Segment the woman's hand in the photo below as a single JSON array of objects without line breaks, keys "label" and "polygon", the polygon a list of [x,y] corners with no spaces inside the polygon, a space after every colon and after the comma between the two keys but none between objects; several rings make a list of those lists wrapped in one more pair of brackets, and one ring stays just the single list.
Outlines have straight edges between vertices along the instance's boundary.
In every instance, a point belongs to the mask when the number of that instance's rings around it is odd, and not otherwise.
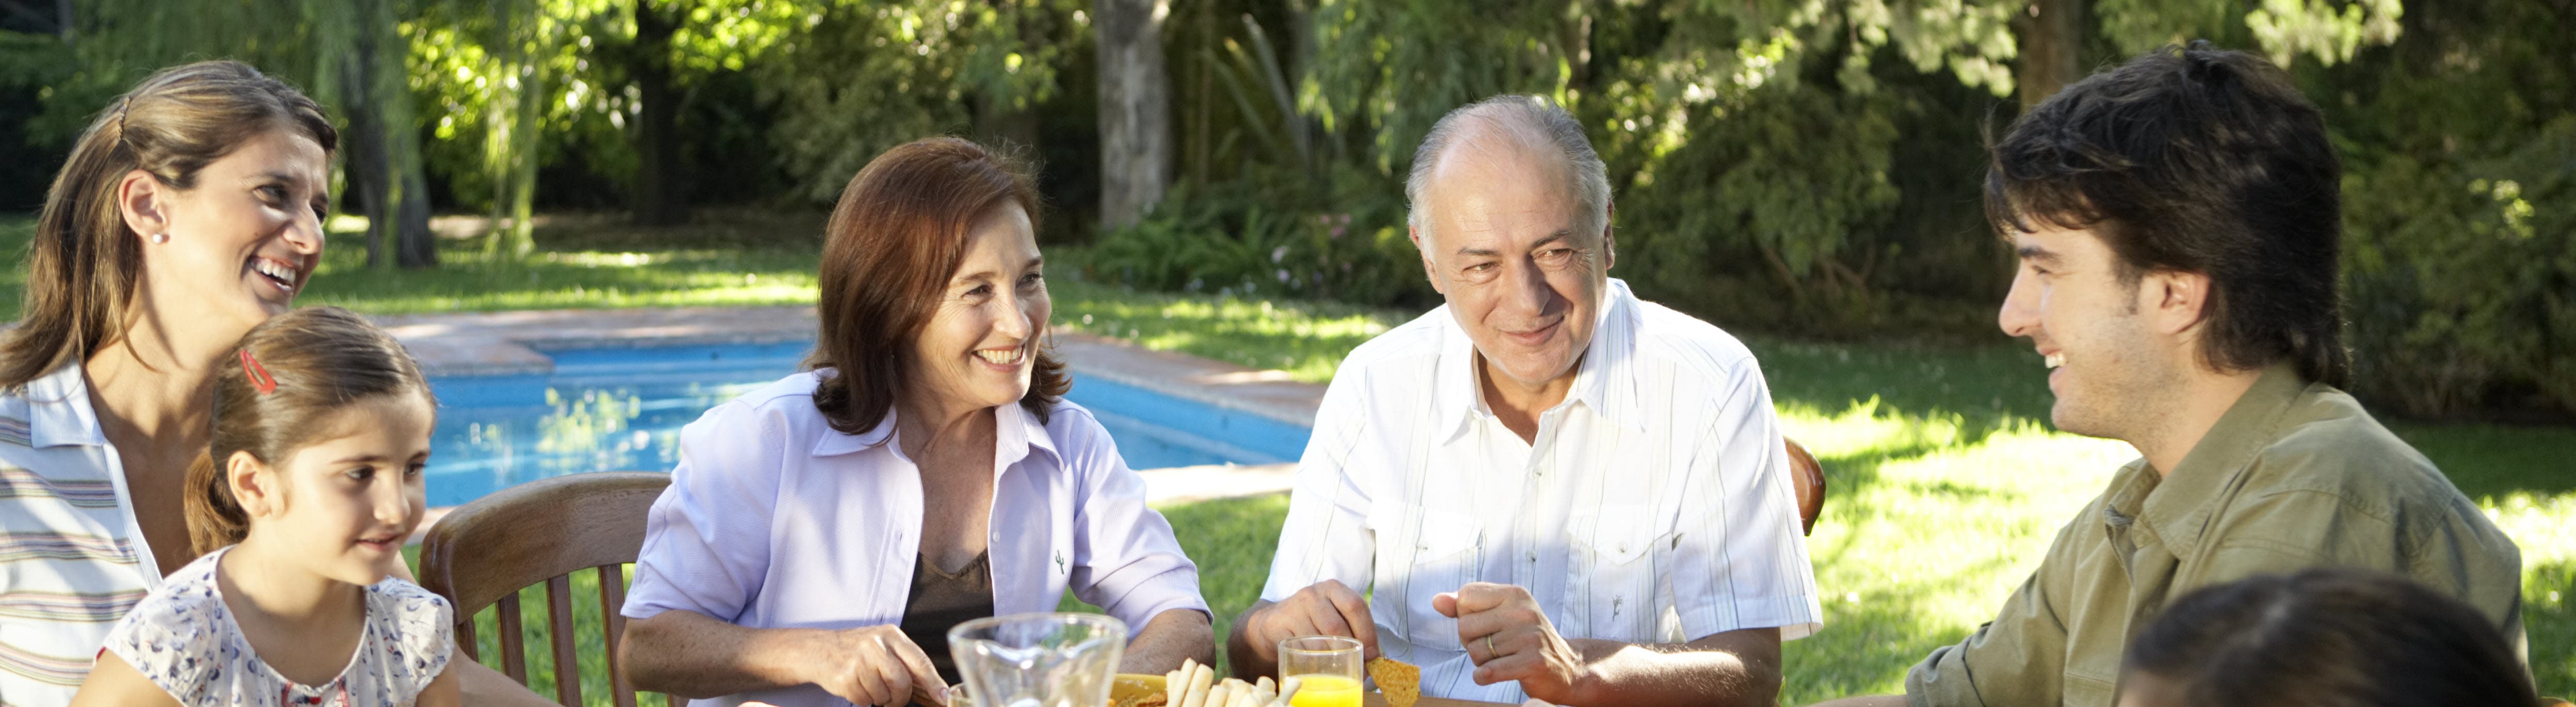
[{"label": "woman's hand", "polygon": [[947,687],[924,652],[894,625],[881,625],[833,631],[821,643],[808,672],[810,682],[843,699],[859,705],[900,706],[919,698],[932,704],[947,705]]}]

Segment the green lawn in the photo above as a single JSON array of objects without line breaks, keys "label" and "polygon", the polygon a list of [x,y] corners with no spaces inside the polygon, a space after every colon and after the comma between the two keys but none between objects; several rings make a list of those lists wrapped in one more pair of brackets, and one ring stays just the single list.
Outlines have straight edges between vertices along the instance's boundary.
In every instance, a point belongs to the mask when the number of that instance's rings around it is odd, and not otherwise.
[{"label": "green lawn", "polygon": [[[1955,642],[1985,619],[2029,572],[2050,537],[2133,453],[2122,444],[2055,433],[2043,424],[2048,398],[2037,357],[2008,342],[1977,348],[1805,344],[1748,336],[1769,377],[1786,432],[1815,451],[1829,469],[1832,493],[1810,544],[1827,616],[1823,633],[1788,645],[1785,703],[1899,689],[1904,670],[1933,647]],[[450,243],[445,268],[427,273],[360,269],[355,236],[341,234],[305,300],[376,312],[811,302],[814,225],[797,217],[746,215],[678,229],[637,230],[602,219],[569,219],[539,230],[543,249],[527,262],[492,262],[471,242]],[[2576,429],[2397,423],[2395,430],[2434,460],[2524,549],[2526,618],[2533,666],[2545,694],[2576,694],[2576,611],[2567,598],[2576,573],[2576,481],[2564,461],[2576,455]],[[1052,282],[1058,327],[1134,339],[1144,345],[1289,371],[1302,380],[1323,381],[1347,349],[1409,316],[1340,306],[1123,292],[1060,273]],[[1272,496],[1166,507],[1187,552],[1202,563],[1203,588],[1218,614],[1219,633],[1258,593],[1285,509],[1285,498]],[[585,695],[605,705],[594,585],[576,578],[576,603],[583,617]],[[551,655],[541,648],[529,652],[540,693],[551,693]],[[0,248],[20,248],[25,222],[0,219]],[[487,662],[498,660],[487,615],[483,637]],[[19,271],[0,269],[0,288],[15,292]],[[525,595],[532,612],[544,605],[541,588]],[[1079,263],[1080,251],[1060,248],[1049,254]],[[542,619],[530,616],[530,632],[542,634]]]}]

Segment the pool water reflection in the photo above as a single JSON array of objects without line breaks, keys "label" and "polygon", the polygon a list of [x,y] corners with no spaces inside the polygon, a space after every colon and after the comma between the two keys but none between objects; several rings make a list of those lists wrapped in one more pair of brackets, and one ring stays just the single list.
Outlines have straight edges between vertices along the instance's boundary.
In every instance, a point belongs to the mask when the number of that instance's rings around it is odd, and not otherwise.
[{"label": "pool water reflection", "polygon": [[[668,470],[678,462],[678,430],[711,408],[795,372],[811,342],[568,350],[548,351],[556,366],[550,375],[433,377],[430,384],[442,404],[427,476],[429,506],[455,506],[511,485],[562,474],[614,470]],[[1131,467],[1142,469],[1231,462],[1249,464],[1294,461],[1309,436],[1305,427],[1077,374],[1069,398],[1095,412]]]}]

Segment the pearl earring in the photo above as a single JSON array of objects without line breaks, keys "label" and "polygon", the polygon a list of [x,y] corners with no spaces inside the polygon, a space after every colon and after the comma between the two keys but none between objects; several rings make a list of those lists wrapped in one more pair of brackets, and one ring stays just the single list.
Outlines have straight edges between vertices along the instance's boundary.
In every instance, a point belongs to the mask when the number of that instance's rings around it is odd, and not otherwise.
[{"label": "pearl earring", "polygon": [[151,236],[151,242],[158,244],[167,243],[169,239],[168,233],[156,233]]}]

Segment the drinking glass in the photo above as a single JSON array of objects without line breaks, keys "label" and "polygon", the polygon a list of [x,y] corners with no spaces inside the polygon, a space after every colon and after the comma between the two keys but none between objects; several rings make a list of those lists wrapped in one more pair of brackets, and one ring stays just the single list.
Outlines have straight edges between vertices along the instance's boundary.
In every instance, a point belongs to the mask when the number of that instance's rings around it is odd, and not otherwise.
[{"label": "drinking glass", "polygon": [[1300,679],[1301,687],[1291,700],[1292,707],[1362,707],[1362,644],[1354,638],[1331,636],[1305,636],[1281,640],[1279,647],[1279,675]]},{"label": "drinking glass", "polygon": [[951,652],[968,692],[979,707],[1098,707],[1106,703],[1127,636],[1127,627],[1116,618],[1098,614],[1030,613],[980,619],[959,624],[948,632]]}]

